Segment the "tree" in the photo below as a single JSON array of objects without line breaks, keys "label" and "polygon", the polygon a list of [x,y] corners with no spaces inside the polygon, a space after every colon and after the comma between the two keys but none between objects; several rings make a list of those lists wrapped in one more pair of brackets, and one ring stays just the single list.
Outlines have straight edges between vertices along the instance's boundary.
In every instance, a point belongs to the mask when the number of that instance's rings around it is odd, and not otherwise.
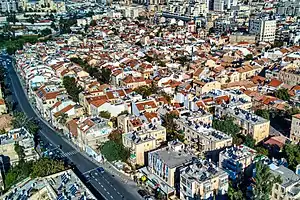
[{"label": "tree", "polygon": [[109,137],[108,135],[109,140],[113,141],[119,144],[122,144],[122,132],[119,130],[113,130],[109,135]]},{"label": "tree", "polygon": [[230,182],[228,189],[228,198],[231,200],[241,200],[245,199],[243,194],[241,190],[238,188],[234,188]]},{"label": "tree", "polygon": [[244,57],[246,58],[244,59],[248,61],[253,59],[253,55],[252,54],[248,54]]},{"label": "tree", "polygon": [[300,146],[296,144],[286,144],[283,149],[283,157],[286,158],[289,164],[289,168],[293,170],[295,170],[297,165],[300,164]]},{"label": "tree", "polygon": [[5,189],[8,189],[15,184],[30,176],[31,171],[33,163],[34,162],[19,162],[19,164],[9,169],[9,170],[5,175],[4,181],[5,183]]},{"label": "tree", "polygon": [[107,111],[100,111],[99,114],[99,116],[106,119],[110,119],[111,115],[111,113]]},{"label": "tree", "polygon": [[122,112],[117,115],[119,116],[124,115],[128,115],[130,113],[126,110],[122,111]]},{"label": "tree", "polygon": [[63,125],[65,125],[69,117],[67,113],[61,113],[58,118],[58,122]]},{"label": "tree", "polygon": [[249,135],[246,135],[245,137],[244,144],[249,147],[252,148],[256,147],[255,146],[256,141]]},{"label": "tree", "polygon": [[107,160],[111,162],[112,161],[120,160],[125,161],[129,158],[130,154],[130,151],[121,144],[119,144],[114,141],[106,141],[100,148],[101,152]]},{"label": "tree", "polygon": [[15,112],[13,115],[12,126],[15,128],[20,128],[25,127],[28,132],[32,134],[36,134],[38,132],[39,128],[39,127],[36,121],[33,120],[28,118],[27,117],[24,112]]},{"label": "tree", "polygon": [[253,191],[253,195],[255,200],[269,200],[273,185],[276,183],[280,183],[281,182],[280,177],[275,177],[270,170],[270,168],[266,165],[261,162],[257,162],[259,163],[256,163],[256,173],[254,178]]},{"label": "tree", "polygon": [[43,28],[40,32],[40,35],[43,36],[47,36],[52,34],[52,33],[51,29],[47,28],[44,29]]},{"label": "tree", "polygon": [[290,96],[287,89],[281,88],[283,89],[278,89],[275,93],[275,97],[276,97],[282,100],[287,101],[290,99]]},{"label": "tree", "polygon": [[90,24],[90,26],[92,26],[93,27],[97,25],[97,24],[96,20],[92,20]]},{"label": "tree", "polygon": [[225,117],[225,118],[220,120],[218,119],[214,119],[213,122],[212,126],[216,129],[234,137],[240,132],[240,127],[234,123],[233,118],[231,117]]},{"label": "tree", "polygon": [[174,136],[176,133],[178,127],[175,121],[178,117],[175,113],[171,112],[170,112],[168,113],[167,113],[162,117],[163,125],[166,129],[168,140],[169,140],[174,137]]},{"label": "tree", "polygon": [[19,145],[20,144],[16,143],[14,145],[14,149],[17,154],[18,154],[19,160],[20,161],[24,161],[25,156],[24,147]]},{"label": "tree", "polygon": [[105,84],[109,84],[111,77],[111,73],[112,73],[110,69],[106,68],[102,68],[100,72],[101,74],[100,78],[100,82]]},{"label": "tree", "polygon": [[267,149],[263,147],[257,147],[254,149],[258,152],[256,153],[267,156],[269,155],[269,153],[268,149]]},{"label": "tree", "polygon": [[255,111],[255,114],[268,120],[270,119],[270,112],[267,110],[259,109]]},{"label": "tree", "polygon": [[39,177],[42,177],[50,175],[65,170],[65,167],[63,161],[58,161],[47,158],[42,158],[35,162],[32,168],[31,178]]},{"label": "tree", "polygon": [[77,86],[76,83],[75,78],[73,77],[66,76],[64,77],[63,78],[63,84],[67,91],[67,92],[70,96],[75,102],[79,102],[79,96],[78,96],[79,94],[82,90],[82,88]]},{"label": "tree", "polygon": [[151,88],[149,86],[145,85],[143,86],[141,86],[135,89],[134,91],[139,94],[142,95],[142,96],[144,99],[148,97],[153,94]]}]

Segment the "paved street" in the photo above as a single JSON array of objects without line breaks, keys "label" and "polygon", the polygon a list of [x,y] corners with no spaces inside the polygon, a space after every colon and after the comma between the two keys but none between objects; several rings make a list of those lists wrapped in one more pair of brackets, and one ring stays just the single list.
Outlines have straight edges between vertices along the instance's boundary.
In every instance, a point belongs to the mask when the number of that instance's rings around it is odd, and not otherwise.
[{"label": "paved street", "polygon": [[[70,144],[51,128],[45,123],[40,119],[40,129],[39,133],[41,137],[45,142],[50,142],[55,146],[62,145],[62,155],[68,158],[71,162],[75,164],[78,169],[82,174],[86,174],[86,172],[91,172],[89,183],[102,195],[98,195],[98,199],[125,199],[130,200],[141,199],[137,191],[119,180],[118,177],[114,177],[106,171],[102,174],[97,173],[95,169],[98,167],[95,163],[91,161],[85,156]],[[28,100],[24,92],[20,82],[12,66],[12,64],[8,64],[8,76],[11,80],[10,86],[14,96],[13,99],[18,102],[17,106],[21,111],[25,112],[28,117],[34,119],[39,119],[39,116],[35,113]]]}]

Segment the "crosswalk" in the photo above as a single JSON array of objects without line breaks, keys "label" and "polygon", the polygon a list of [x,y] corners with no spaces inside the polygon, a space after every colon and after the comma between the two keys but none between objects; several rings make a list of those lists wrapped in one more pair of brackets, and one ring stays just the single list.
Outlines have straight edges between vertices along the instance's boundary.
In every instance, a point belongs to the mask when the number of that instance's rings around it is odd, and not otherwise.
[{"label": "crosswalk", "polygon": [[62,157],[69,157],[78,153],[80,153],[76,150],[73,151],[62,153]]}]

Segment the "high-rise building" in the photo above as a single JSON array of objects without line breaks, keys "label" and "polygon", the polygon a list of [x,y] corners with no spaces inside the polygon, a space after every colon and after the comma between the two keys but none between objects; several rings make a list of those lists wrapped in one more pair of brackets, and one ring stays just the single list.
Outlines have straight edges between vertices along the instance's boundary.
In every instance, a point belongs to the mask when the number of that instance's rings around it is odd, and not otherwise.
[{"label": "high-rise building", "polygon": [[214,0],[213,3],[213,9],[214,11],[218,11],[223,12],[224,10],[224,2],[225,4],[224,0]]},{"label": "high-rise building", "polygon": [[257,19],[251,19],[249,22],[249,33],[251,34],[255,34],[257,38],[255,38],[259,41],[270,42],[274,42],[275,38],[276,28],[276,20]]}]

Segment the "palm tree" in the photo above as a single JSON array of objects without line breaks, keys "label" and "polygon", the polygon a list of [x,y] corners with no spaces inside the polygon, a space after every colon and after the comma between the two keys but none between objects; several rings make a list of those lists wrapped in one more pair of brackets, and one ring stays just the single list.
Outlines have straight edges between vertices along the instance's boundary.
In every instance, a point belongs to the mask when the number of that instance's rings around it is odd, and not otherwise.
[{"label": "palm tree", "polygon": [[61,114],[60,114],[58,118],[58,122],[62,125],[65,125],[67,121],[69,116],[67,115],[69,114],[63,113]]},{"label": "palm tree", "polygon": [[258,162],[257,164],[256,162],[256,174],[254,178],[253,191],[253,195],[255,200],[269,200],[273,185],[276,183],[281,183],[281,180],[279,176],[277,177],[271,172],[269,167],[263,163],[262,162]]}]

